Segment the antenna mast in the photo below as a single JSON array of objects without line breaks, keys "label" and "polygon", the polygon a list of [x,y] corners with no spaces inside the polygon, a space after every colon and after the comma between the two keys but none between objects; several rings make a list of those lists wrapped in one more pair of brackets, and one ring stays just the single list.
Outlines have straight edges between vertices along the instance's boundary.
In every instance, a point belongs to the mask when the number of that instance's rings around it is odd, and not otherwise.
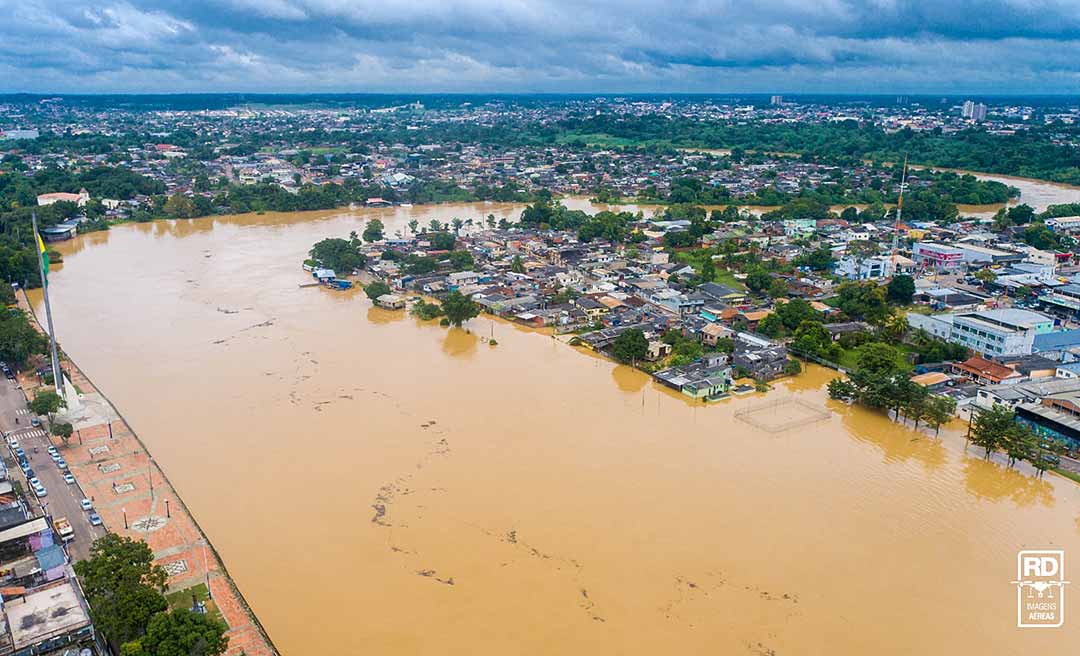
[{"label": "antenna mast", "polygon": [[906,180],[907,156],[905,156],[902,171],[897,207],[892,244],[892,252],[890,260],[890,265],[891,273],[895,273],[899,244],[899,233],[901,222],[903,199],[903,195],[906,188]]}]

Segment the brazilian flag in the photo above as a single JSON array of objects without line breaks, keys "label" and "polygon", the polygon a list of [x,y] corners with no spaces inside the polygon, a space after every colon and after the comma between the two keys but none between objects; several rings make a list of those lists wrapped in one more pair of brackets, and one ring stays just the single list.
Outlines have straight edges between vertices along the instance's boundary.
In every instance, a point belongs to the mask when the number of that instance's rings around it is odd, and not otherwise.
[{"label": "brazilian flag", "polygon": [[47,277],[49,270],[49,256],[44,244],[39,234],[35,234],[42,260],[45,277],[43,283],[47,283]]}]

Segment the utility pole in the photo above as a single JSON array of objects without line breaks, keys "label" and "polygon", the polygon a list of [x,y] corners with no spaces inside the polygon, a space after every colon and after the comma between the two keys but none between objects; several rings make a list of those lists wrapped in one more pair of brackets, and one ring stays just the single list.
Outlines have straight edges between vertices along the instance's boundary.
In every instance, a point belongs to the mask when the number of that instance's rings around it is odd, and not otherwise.
[{"label": "utility pole", "polygon": [[63,374],[60,368],[56,339],[48,292],[46,273],[44,265],[43,242],[39,236],[36,217],[36,212],[32,212],[32,223],[35,246],[38,256],[39,271],[41,282],[48,329],[50,340],[53,375],[56,392],[60,398],[64,400],[63,379]]}]

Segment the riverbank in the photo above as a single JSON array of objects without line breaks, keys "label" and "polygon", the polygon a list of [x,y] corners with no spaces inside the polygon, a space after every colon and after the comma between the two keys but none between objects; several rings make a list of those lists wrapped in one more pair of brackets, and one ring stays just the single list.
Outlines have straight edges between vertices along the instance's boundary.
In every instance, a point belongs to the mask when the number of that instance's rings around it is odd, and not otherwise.
[{"label": "riverbank", "polygon": [[[77,433],[66,447],[59,439],[52,438],[54,445],[61,450],[69,466],[110,532],[146,542],[154,553],[156,563],[168,571],[169,595],[190,591],[191,595],[180,595],[186,608],[192,595],[205,600],[210,611],[218,613],[228,627],[229,647],[227,655],[278,656],[278,651],[230,576],[217,552],[167,477],[136,433],[111,402],[65,354],[61,356],[62,367],[79,393],[79,404],[68,409]],[[24,293],[19,298],[19,307],[27,312],[36,328],[45,333]],[[36,388],[23,386],[28,399],[33,397]]]}]

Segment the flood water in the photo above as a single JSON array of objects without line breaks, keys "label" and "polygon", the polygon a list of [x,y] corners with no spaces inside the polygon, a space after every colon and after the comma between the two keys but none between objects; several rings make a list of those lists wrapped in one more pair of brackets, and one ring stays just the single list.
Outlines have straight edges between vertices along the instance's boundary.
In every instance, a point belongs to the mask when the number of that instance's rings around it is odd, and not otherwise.
[{"label": "flood water", "polygon": [[[831,654],[1066,654],[1078,645],[1080,616],[1067,617],[1064,629],[1015,629],[1017,550],[1054,547],[1080,559],[1080,486],[1049,474],[1041,481],[965,453],[960,425],[935,440],[869,412],[828,401],[823,388],[832,372],[814,367],[770,393],[701,407],[655,387],[645,375],[577,350],[542,333],[477,318],[468,333],[372,307],[362,293],[297,288],[309,278],[299,265],[314,241],[361,230],[368,217],[379,216],[392,234],[410,220],[515,216],[521,207],[480,204],[215,218],[124,225],[58,245],[66,260],[50,277],[57,329],[63,347],[127,416],[207,533],[283,654]],[[787,431],[769,432],[735,415],[741,408],[762,421],[799,411],[793,404],[761,409],[755,404],[793,398],[828,414]],[[1075,564],[1065,577],[1080,580]]]}]

